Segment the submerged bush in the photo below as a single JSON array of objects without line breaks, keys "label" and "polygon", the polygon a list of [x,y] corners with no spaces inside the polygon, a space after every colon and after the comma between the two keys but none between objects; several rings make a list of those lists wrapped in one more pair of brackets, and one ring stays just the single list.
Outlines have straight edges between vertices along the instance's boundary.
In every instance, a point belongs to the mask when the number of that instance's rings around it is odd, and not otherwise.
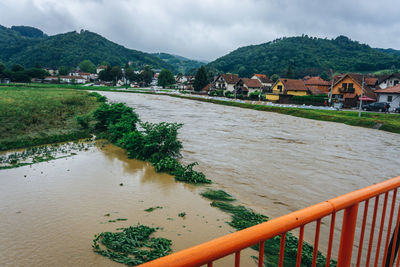
[{"label": "submerged bush", "polygon": [[[144,225],[138,225],[126,228],[122,228],[123,231],[114,233],[110,232],[105,232],[95,236],[92,246],[95,252],[111,259],[117,262],[127,264],[125,265],[134,266],[168,255],[171,251],[171,240],[163,238],[149,238],[152,233],[156,232],[156,228],[152,228]],[[106,247],[106,250],[101,247],[100,244]]]},{"label": "submerged bush", "polygon": [[[180,152],[182,145],[178,138],[178,131],[182,126],[182,124],[165,122],[157,123],[141,122],[137,114],[129,107],[121,103],[117,104],[110,104],[104,103],[94,112],[94,116],[97,121],[96,128],[100,136],[108,139],[115,144],[127,150],[128,157],[151,162],[157,172],[165,172],[175,176],[176,180],[194,184],[201,183],[211,183],[211,180],[207,179],[203,173],[192,169],[198,163],[193,163],[186,166],[179,163],[177,159],[181,156]],[[85,127],[84,120],[76,118],[81,122]],[[138,123],[140,127],[136,127]]]}]

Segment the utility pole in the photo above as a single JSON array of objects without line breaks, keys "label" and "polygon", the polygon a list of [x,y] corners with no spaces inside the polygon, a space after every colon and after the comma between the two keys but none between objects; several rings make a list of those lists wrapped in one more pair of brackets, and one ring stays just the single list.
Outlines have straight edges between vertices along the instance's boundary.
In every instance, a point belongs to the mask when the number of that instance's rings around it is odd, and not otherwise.
[{"label": "utility pole", "polygon": [[363,94],[364,88],[364,79],[365,81],[364,76],[364,75],[363,73],[362,79],[362,83],[361,94],[360,98],[359,111],[358,117],[361,117],[362,103]]},{"label": "utility pole", "polygon": [[334,74],[332,69],[330,69],[331,77],[331,86],[329,94],[329,98],[328,102],[329,100],[328,106],[331,106],[332,102],[332,94],[334,82]]}]

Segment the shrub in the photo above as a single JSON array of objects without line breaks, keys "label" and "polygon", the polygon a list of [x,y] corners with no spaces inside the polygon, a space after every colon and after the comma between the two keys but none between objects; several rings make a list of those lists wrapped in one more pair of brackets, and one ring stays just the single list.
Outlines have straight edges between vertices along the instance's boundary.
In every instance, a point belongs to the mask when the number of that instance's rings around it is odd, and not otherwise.
[{"label": "shrub", "polygon": [[230,91],[226,91],[225,93],[225,97],[229,98],[233,98],[234,96],[234,94]]},{"label": "shrub", "polygon": [[197,161],[186,166],[180,166],[177,170],[173,172],[177,181],[181,181],[189,183],[197,184],[198,183],[205,183],[209,184],[212,183],[211,180],[207,179],[203,173],[193,170],[193,166],[198,165]]},{"label": "shrub", "polygon": [[134,112],[132,108],[128,107],[122,103],[114,104],[108,104],[104,103],[94,112],[94,116],[98,122],[96,125],[96,129],[100,131],[106,131],[110,124],[116,124],[123,116],[127,116],[132,117],[131,121],[135,123],[139,121],[138,115]]},{"label": "shrub", "polygon": [[88,94],[89,96],[93,96],[96,97],[97,101],[97,102],[101,102],[105,103],[107,100],[107,98],[105,96],[101,95],[100,94],[96,92],[93,92]]}]

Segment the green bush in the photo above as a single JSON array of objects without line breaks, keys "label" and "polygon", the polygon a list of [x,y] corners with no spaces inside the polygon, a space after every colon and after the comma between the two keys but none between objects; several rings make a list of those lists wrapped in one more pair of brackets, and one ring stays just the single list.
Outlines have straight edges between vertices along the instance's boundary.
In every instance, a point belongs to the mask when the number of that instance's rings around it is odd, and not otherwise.
[{"label": "green bush", "polygon": [[109,104],[103,103],[94,113],[95,120],[96,118],[98,122],[96,125],[96,129],[100,131],[107,131],[110,124],[114,124],[118,122],[123,116],[127,116],[132,117],[132,121],[135,121],[135,123],[139,121],[139,119],[138,115],[134,112],[132,108],[128,107],[122,103],[114,104]]},{"label": "green bush", "polygon": [[175,171],[172,173],[174,174],[177,181],[181,181],[189,183],[197,184],[198,183],[204,183],[208,184],[212,183],[211,180],[207,179],[203,173],[193,170],[193,167],[199,163],[195,162],[183,167],[182,165]]},{"label": "green bush", "polygon": [[225,93],[225,97],[230,98],[234,98],[234,94],[230,91],[226,91]]}]

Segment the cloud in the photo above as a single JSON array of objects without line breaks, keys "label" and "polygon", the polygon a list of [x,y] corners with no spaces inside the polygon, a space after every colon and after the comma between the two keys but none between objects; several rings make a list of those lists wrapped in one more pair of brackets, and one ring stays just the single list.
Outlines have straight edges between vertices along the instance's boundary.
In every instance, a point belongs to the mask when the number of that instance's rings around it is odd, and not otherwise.
[{"label": "cloud", "polygon": [[391,48],[400,48],[400,41],[397,37],[400,33],[400,21],[395,13],[400,7],[400,2],[395,0],[367,1],[355,0],[351,1],[343,0],[330,1],[320,0],[199,0],[172,0],[168,1],[154,0],[116,0],[112,1],[98,0],[68,0],[64,1],[54,0],[2,0],[0,4],[0,24],[10,27],[12,25],[27,25],[37,27],[49,34],[55,34],[75,30],[86,29],[100,34],[113,41],[130,48],[150,52],[166,52],[185,56],[191,58],[212,60],[242,46],[267,42],[279,37],[306,34],[312,36],[333,38],[341,34],[375,47]]}]

